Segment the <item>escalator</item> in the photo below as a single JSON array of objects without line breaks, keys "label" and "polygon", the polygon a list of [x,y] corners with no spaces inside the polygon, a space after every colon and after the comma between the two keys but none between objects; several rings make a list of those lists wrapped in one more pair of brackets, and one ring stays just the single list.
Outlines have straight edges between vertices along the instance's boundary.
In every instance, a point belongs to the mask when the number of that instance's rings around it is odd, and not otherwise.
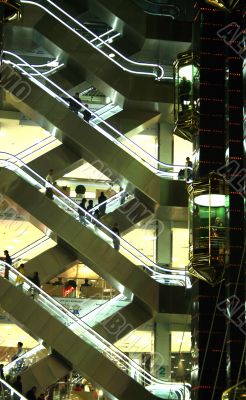
[{"label": "escalator", "polygon": [[[157,385],[163,387],[162,399],[174,398],[179,399],[189,399],[189,385],[161,381],[155,378],[145,371],[108,342],[92,330],[88,325],[81,321],[66,309],[40,289],[33,284],[26,278],[22,276],[24,280],[23,292],[14,286],[14,282],[19,274],[16,270],[1,261],[0,294],[0,301],[3,309],[19,322],[33,335],[42,339],[67,361],[72,368],[80,373],[106,392],[110,399],[126,400],[139,398],[150,399],[156,398],[145,387]],[[3,278],[5,266],[9,267],[9,281]],[[33,294],[30,298],[30,288]]]},{"label": "escalator", "polygon": [[[55,87],[49,79],[45,78],[48,87],[34,78],[20,75],[9,66],[5,64],[2,68],[2,86],[7,95],[9,102],[55,136],[73,151],[100,170],[112,180],[116,180],[123,187],[129,185],[133,187],[139,199],[154,209],[156,203],[165,206],[187,207],[187,195],[184,182],[173,180],[182,166],[174,166],[159,162],[154,157],[126,138],[121,142],[113,137],[112,132],[116,133],[121,137],[121,133],[113,128],[104,121],[104,128],[92,123],[88,124],[79,116],[63,107],[68,103],[59,96],[61,92],[65,95],[70,96],[60,88]],[[28,95],[24,98],[18,88],[19,82],[29,90]],[[21,67],[14,66],[21,71]]]},{"label": "escalator", "polygon": [[[36,42],[43,45],[45,41],[45,47],[52,54],[59,54],[59,58],[65,60],[69,59],[70,68],[74,69],[75,75],[77,70],[82,78],[81,82],[85,80],[97,88],[101,92],[110,97],[114,97],[119,105],[123,105],[126,100],[130,103],[142,105],[142,107],[153,109],[149,102],[159,102],[172,103],[173,99],[173,85],[167,80],[155,81],[155,78],[160,79],[164,74],[163,68],[157,64],[149,63],[142,63],[126,59],[122,53],[118,53],[117,50],[106,44],[106,52],[100,49],[78,31],[82,26],[74,19],[55,3],[49,0],[43,0],[42,2],[35,5],[42,8],[44,15],[33,28],[37,31],[35,38]],[[24,7],[23,18],[23,24],[26,25],[25,20],[25,14],[32,13],[34,6],[32,1],[27,0],[23,0]],[[62,1],[57,3],[62,5]],[[82,29],[87,29],[84,25]]]},{"label": "escalator", "polygon": [[[85,211],[81,223],[76,219],[79,217],[77,204],[65,196],[54,187],[53,190],[55,194],[53,202],[41,192],[45,192],[45,180],[23,163],[19,161],[19,166],[9,162],[9,155],[1,153],[1,163],[11,169],[1,168],[1,175],[0,192],[5,195],[10,203],[21,213],[28,214],[29,220],[40,227],[44,232],[48,230],[57,235],[58,242],[63,243],[66,249],[71,249],[76,259],[79,259],[101,276],[120,292],[129,295],[133,292],[137,298],[154,312],[186,313],[188,300],[184,286],[188,281],[184,271],[166,269],[158,266],[123,239],[118,238],[121,247],[120,253],[112,248],[112,238],[117,238],[108,228]],[[162,286],[166,281],[170,281],[170,286]],[[54,276],[58,274],[56,269]]]}]

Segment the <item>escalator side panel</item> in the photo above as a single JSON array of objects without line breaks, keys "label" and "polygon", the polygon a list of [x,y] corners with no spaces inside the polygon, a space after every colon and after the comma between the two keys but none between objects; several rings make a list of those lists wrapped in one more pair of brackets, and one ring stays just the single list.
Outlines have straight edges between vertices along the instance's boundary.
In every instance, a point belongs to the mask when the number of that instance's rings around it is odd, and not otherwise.
[{"label": "escalator side panel", "polygon": [[49,170],[52,169],[54,170],[54,180],[62,177],[66,174],[81,166],[83,164],[83,160],[80,156],[73,152],[68,148],[62,144],[57,147],[47,152],[33,161],[28,164],[31,169],[32,169],[40,175],[45,178]]},{"label": "escalator side panel", "polygon": [[131,332],[132,331],[152,318],[151,314],[149,313],[141,306],[135,301],[134,301],[123,308],[100,323],[96,325],[93,329],[111,343],[114,343]]},{"label": "escalator side panel", "polygon": [[23,392],[25,393],[33,386],[37,386],[37,393],[45,392],[48,387],[58,380],[59,380],[70,372],[71,369],[64,363],[60,362],[58,358],[53,355],[48,355],[48,356],[39,361],[22,372],[21,375],[23,387]]},{"label": "escalator side panel", "polygon": [[33,272],[38,271],[39,273],[40,280],[42,284],[47,282],[51,279],[55,277],[62,272],[63,272],[75,263],[76,259],[72,254],[58,245],[42,253],[36,257],[28,261],[25,265],[25,269],[27,273],[27,276],[32,276]]},{"label": "escalator side panel", "polygon": [[158,123],[160,117],[160,113],[150,111],[146,110],[147,111],[131,110],[123,110],[108,119],[107,122],[111,125],[129,138],[142,132],[154,124]]}]

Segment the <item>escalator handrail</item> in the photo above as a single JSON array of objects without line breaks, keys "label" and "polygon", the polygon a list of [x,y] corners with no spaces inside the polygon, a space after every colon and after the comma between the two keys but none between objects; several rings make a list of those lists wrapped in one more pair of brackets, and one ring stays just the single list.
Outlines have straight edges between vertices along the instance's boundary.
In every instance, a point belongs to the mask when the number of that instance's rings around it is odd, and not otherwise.
[{"label": "escalator handrail", "polygon": [[104,52],[84,37],[78,32],[56,15],[52,13],[49,9],[42,5],[29,0],[21,0],[21,3],[26,4],[31,4],[35,6],[39,7],[43,9],[53,17],[65,26],[75,34],[83,40],[87,42],[87,43],[106,57],[112,62],[119,66],[119,67],[125,71],[136,74],[154,76],[158,81],[164,77],[164,71],[163,67],[158,64],[146,63],[141,63],[130,59],[125,56],[94,33],[84,25],[78,21],[50,0],[44,0],[60,11],[63,14],[78,25],[81,28],[85,30],[105,46],[112,52],[113,52],[126,61],[130,64],[146,67],[155,68],[159,70],[160,74],[153,72],[147,72],[135,71],[130,69],[123,66],[117,61]]},{"label": "escalator handrail", "polygon": [[[48,183],[49,187],[52,188],[53,192],[59,194],[55,196],[57,200],[70,209],[74,213],[78,216],[79,214],[78,210],[88,218],[88,222],[92,220],[95,224],[100,226],[105,231],[110,235],[110,240],[113,236],[116,238],[122,243],[129,247],[131,250],[139,255],[140,259],[130,251],[126,248],[125,250],[141,262],[140,266],[143,265],[141,258],[145,259],[151,264],[154,269],[153,271],[147,264],[144,264],[144,267],[155,274],[157,269],[161,272],[171,272],[170,278],[175,279],[174,277],[177,276],[177,279],[181,280],[181,275],[185,277],[186,271],[182,270],[175,269],[175,270],[159,266],[152,261],[146,256],[125,240],[117,235],[105,225],[88,212],[82,208],[58,189],[54,186],[49,183],[42,177],[33,170],[26,164],[22,160],[17,157],[6,152],[0,152],[0,160],[10,164],[20,169],[19,173],[15,171],[19,176],[21,170],[22,174],[24,172],[23,167],[36,178],[29,175],[42,189],[46,188]],[[11,161],[7,160],[1,158],[1,155],[11,156],[21,163],[22,168],[21,168]],[[63,197],[64,201],[59,198],[59,197]],[[172,274],[174,271],[176,275]],[[25,178],[21,175],[24,180]]]},{"label": "escalator handrail", "polygon": [[21,394],[7,382],[4,380],[0,378],[0,385],[11,392],[13,392],[16,397],[16,399],[21,400],[27,400],[26,397],[25,397]]},{"label": "escalator handrail", "polygon": [[[104,346],[108,350],[103,349],[99,348],[95,342],[94,345],[98,350],[112,361],[112,358],[110,358],[108,352],[113,356],[117,358],[118,362],[126,362],[127,367],[132,366],[136,368],[139,373],[146,380],[144,381],[149,381],[164,385],[165,384],[176,387],[177,383],[161,380],[156,378],[146,371],[140,366],[135,362],[128,357],[116,347],[109,342],[95,331],[88,325],[83,321],[76,316],[65,307],[56,300],[50,296],[44,291],[25,276],[23,275],[11,265],[5,262],[0,260],[0,272],[4,272],[3,269],[8,268],[10,273],[13,273],[14,277],[19,276],[28,286],[28,288],[32,288],[42,298],[46,301],[40,301],[36,300],[41,307],[47,309],[47,307],[45,308],[45,302],[52,306],[51,309],[55,309],[59,311],[59,312],[78,324],[89,336],[97,341]],[[9,280],[9,281],[14,287],[14,283]],[[75,330],[73,330],[74,334],[78,335]],[[128,369],[126,373],[131,374]],[[69,328],[69,324],[67,327]]]},{"label": "escalator handrail", "polygon": [[43,244],[45,242],[49,240],[49,239],[50,238],[45,235],[39,239],[35,240],[35,241],[28,245],[24,248],[18,251],[12,255],[13,262],[17,262],[19,258],[23,258],[24,254],[28,254],[28,252],[29,252]]},{"label": "escalator handrail", "polygon": [[[192,168],[182,165],[169,164],[162,162],[157,159],[119,131],[94,113],[82,104],[80,103],[72,96],[48,78],[44,76],[33,67],[27,63],[25,63],[29,66],[34,70],[50,84],[60,91],[60,93],[71,99],[84,109],[89,111],[95,117],[101,121],[101,123],[111,130],[119,136],[126,142],[131,146],[135,147],[153,161],[153,163],[159,165],[165,169],[172,169],[176,168],[193,170]],[[145,159],[141,156],[137,154],[130,148],[125,144],[121,142],[101,127],[94,124],[89,124],[94,128],[101,134],[105,137],[113,141],[118,147],[122,148],[126,148],[126,152],[131,154],[137,161],[141,160],[147,168],[159,176],[163,175],[165,178],[165,172],[161,170],[150,164],[150,162]],[[36,79],[32,76],[24,71],[21,67],[9,60],[6,61],[13,65],[20,71],[24,72],[29,79],[43,89],[48,94],[52,93],[52,97],[67,107],[69,106],[66,101],[50,89],[49,89]],[[24,62],[26,61],[16,54],[12,52],[7,51],[3,51],[3,53],[14,57]],[[178,172],[166,172],[167,175],[174,176],[178,174]],[[80,112],[79,118],[84,119]]]},{"label": "escalator handrail", "polygon": [[[28,148],[24,150],[17,154],[15,155],[22,159],[22,160],[29,156],[34,154],[39,151],[40,151],[45,148],[54,143],[57,139],[50,136],[48,137],[47,137],[40,142],[32,145]],[[49,140],[48,143],[43,144],[42,146],[35,149],[33,148],[36,147],[41,143],[48,140]],[[26,152],[28,152],[28,153],[21,156],[21,155]]]},{"label": "escalator handrail", "polygon": [[[162,3],[156,3],[150,0],[139,0],[133,0],[143,9],[145,13],[153,15],[168,16],[174,19],[178,17],[180,15],[181,11],[179,7],[177,5],[173,4],[168,4],[164,2]],[[145,9],[144,3],[145,3],[147,7]],[[166,11],[163,11],[163,8],[166,8]]]}]

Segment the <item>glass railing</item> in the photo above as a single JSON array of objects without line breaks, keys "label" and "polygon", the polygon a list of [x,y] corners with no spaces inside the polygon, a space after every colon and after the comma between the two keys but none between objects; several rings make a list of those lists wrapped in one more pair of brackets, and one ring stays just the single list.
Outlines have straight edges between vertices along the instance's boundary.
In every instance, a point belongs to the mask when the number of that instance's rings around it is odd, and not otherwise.
[{"label": "glass railing", "polygon": [[[39,304],[40,307],[44,309],[52,316],[58,320],[74,333],[76,335],[106,357],[116,366],[128,375],[132,376],[132,370],[135,369],[133,380],[135,376],[141,377],[142,382],[146,385],[162,385],[164,391],[169,390],[170,394],[177,389],[183,391],[185,386],[188,390],[191,385],[187,384],[164,381],[156,378],[146,371],[96,332],[85,323],[78,318],[58,302],[34,284],[27,278],[21,274],[14,268],[8,264],[0,260],[0,271],[1,279],[3,279],[5,267],[9,268],[9,282],[14,285],[18,275],[24,282],[22,289],[24,293],[30,297],[31,294],[33,301]],[[182,398],[186,400],[188,398],[184,397]]]},{"label": "glass railing", "polygon": [[26,352],[15,360],[4,366],[4,369],[3,369],[5,377],[9,377],[12,378],[20,374],[26,369],[30,367],[51,353],[41,344],[39,344],[32,349]]},{"label": "glass railing", "polygon": [[53,200],[62,210],[69,214],[75,219],[80,221],[85,226],[111,246],[116,240],[119,245],[121,253],[130,260],[136,268],[140,268],[145,273],[157,280],[161,278],[175,282],[176,285],[182,286],[191,287],[190,279],[186,275],[186,271],[182,270],[167,268],[159,266],[152,261],[128,242],[114,233],[114,232],[88,212],[80,207],[75,202],[65,195],[54,186],[50,184],[21,160],[9,153],[1,152],[0,155],[0,165],[13,171],[35,188],[45,193],[47,186],[52,190]]},{"label": "glass railing", "polygon": [[[26,73],[26,76],[34,83],[42,89],[48,94],[68,108],[68,101],[65,99],[73,99],[73,101],[78,103],[78,106],[84,110],[90,111],[90,113],[100,121],[100,125],[91,122],[89,123],[94,129],[134,158],[141,163],[151,171],[162,178],[171,179],[176,179],[178,176],[179,169],[192,169],[183,165],[175,165],[162,162],[157,159],[119,131],[113,127],[96,114],[75,99],[69,94],[49,79],[41,74],[38,75],[42,78],[42,82],[30,75]],[[4,61],[10,64],[22,74],[24,72],[23,68],[16,64],[17,61],[21,61],[25,64],[25,60],[12,52],[5,51],[3,52],[8,58],[12,58],[13,62],[9,59]],[[83,120],[83,113],[79,112],[77,116]],[[36,69],[30,66],[34,71],[39,72]],[[45,82],[45,86],[43,82]]]},{"label": "glass railing", "polygon": [[[96,111],[95,114],[105,121],[114,115],[122,111],[122,108],[118,106],[111,103],[111,104],[101,108]],[[99,124],[101,120],[96,117],[94,117],[90,120],[95,124]]]},{"label": "glass railing", "polygon": [[94,327],[101,322],[105,320],[111,316],[115,313],[118,312],[132,301],[126,298],[121,294],[120,294],[102,304],[99,305],[91,311],[84,315],[81,319],[83,321],[87,323],[90,327]]},{"label": "glass railing", "polygon": [[98,211],[99,217],[100,215],[100,211],[101,209],[105,209],[105,213],[102,215],[111,213],[118,209],[122,206],[127,204],[128,203],[133,199],[134,199],[134,195],[128,193],[124,190],[121,190],[121,191],[100,204],[98,204],[89,211],[89,213],[93,215]]},{"label": "glass railing", "polygon": [[[133,61],[125,56],[109,44],[108,41],[98,36],[89,29],[83,24],[75,19],[52,1],[50,0],[43,0],[39,3],[28,0],[21,0],[21,4],[28,4],[39,7],[76,35],[76,36],[84,41],[94,48],[94,49],[102,54],[109,60],[115,64],[124,71],[138,75],[151,76],[158,80],[164,79],[164,71],[163,67],[157,64]],[[86,34],[86,35],[77,30],[83,30]],[[88,34],[91,34],[91,39],[87,38]],[[100,44],[104,47],[102,48],[98,45]],[[93,41],[94,38],[96,42]]]},{"label": "glass railing", "polygon": [[5,380],[1,379],[0,380],[0,398],[4,400],[8,400],[12,399],[17,400],[28,400],[16,390],[8,383]]}]

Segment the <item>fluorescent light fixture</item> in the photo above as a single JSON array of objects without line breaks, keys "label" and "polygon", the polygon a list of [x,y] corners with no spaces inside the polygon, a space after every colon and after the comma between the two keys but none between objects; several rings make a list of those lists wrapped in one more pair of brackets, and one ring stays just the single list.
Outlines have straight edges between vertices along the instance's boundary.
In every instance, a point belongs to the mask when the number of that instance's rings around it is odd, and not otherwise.
[{"label": "fluorescent light fixture", "polygon": [[194,200],[195,204],[202,206],[203,206],[210,207],[208,206],[215,207],[220,207],[225,206],[225,195],[219,194],[212,194],[208,195],[203,195],[197,196]]},{"label": "fluorescent light fixture", "polygon": [[53,60],[53,61],[47,63],[48,66],[51,67],[58,67],[59,63],[57,60]]}]

